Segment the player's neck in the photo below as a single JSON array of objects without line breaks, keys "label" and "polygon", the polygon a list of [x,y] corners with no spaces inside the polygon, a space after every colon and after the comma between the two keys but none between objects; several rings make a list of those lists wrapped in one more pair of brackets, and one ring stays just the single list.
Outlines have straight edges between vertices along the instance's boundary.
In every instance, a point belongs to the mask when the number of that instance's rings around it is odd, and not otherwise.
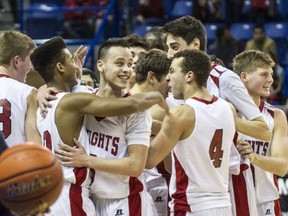
[{"label": "player's neck", "polygon": [[144,83],[143,84],[139,84],[135,83],[133,87],[131,87],[133,88],[128,91],[132,94],[134,94],[144,92],[149,92],[154,90],[148,86]]},{"label": "player's neck", "polygon": [[59,91],[67,92],[71,92],[72,90],[72,89],[67,83],[54,81],[53,80],[47,83],[47,87],[53,87],[57,89]]},{"label": "player's neck", "polygon": [[98,93],[97,94],[98,96],[105,97],[114,97],[118,98],[123,96],[125,91],[125,89],[119,89],[121,88],[116,89],[107,84],[104,84],[100,82],[99,89]]},{"label": "player's neck", "polygon": [[209,101],[213,98],[213,96],[209,94],[206,88],[204,87],[200,88],[188,88],[184,90],[184,95],[183,95],[185,100],[190,98],[194,97]]},{"label": "player's neck", "polygon": [[253,95],[250,95],[257,107],[259,107],[261,102],[261,97]]},{"label": "player's neck", "polygon": [[13,75],[13,73],[6,67],[2,65],[0,67],[0,74],[9,76],[10,77],[14,78]]}]

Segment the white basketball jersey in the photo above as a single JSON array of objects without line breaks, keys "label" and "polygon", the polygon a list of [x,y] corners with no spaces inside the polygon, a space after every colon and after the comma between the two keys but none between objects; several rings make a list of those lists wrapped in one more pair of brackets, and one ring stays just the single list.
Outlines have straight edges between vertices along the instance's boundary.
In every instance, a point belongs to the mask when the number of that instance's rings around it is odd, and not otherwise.
[{"label": "white basketball jersey", "polygon": [[[59,197],[55,203],[50,207],[50,213],[44,215],[51,216],[56,216],[60,215],[67,216],[84,216],[88,215],[95,216],[96,214],[95,208],[92,201],[89,197],[91,181],[91,174],[89,168],[84,168],[62,167],[65,183],[63,187],[62,191]],[[44,119],[40,114],[39,108],[37,111],[37,124],[38,130],[41,136],[42,144],[48,148],[53,152],[58,148],[58,144],[63,142],[60,137],[55,121],[56,108],[61,100],[67,93],[62,92],[57,94],[57,99],[49,102],[52,104],[52,108],[48,112]],[[84,119],[80,132],[78,139],[85,149],[88,155],[89,151],[88,136],[85,125],[86,121],[86,116]]]},{"label": "white basketball jersey", "polygon": [[[48,110],[48,112],[45,118],[42,117],[38,108],[37,113],[37,127],[42,139],[42,144],[48,148],[53,152],[58,148],[58,144],[63,142],[60,137],[55,121],[55,114],[58,104],[62,98],[64,96],[68,93],[63,92],[57,94],[57,99],[49,102],[52,104],[52,108]],[[89,175],[89,169],[83,168],[83,169],[67,167],[63,167],[64,176],[65,180],[73,184],[78,184],[77,178],[81,175],[82,180],[80,185],[84,185],[88,183],[87,182]],[[87,118],[85,117],[78,139],[85,149],[89,155],[88,136],[86,130],[85,123]],[[79,176],[76,176],[78,172]]]},{"label": "white basketball jersey", "polygon": [[210,94],[214,95],[219,97],[219,78],[222,73],[228,70],[228,69],[220,65],[216,64],[214,66],[213,64],[207,82],[207,89]]},{"label": "white basketball jersey", "polygon": [[25,142],[26,140],[24,128],[26,109],[27,111],[27,96],[32,92],[33,87],[27,85],[11,78],[11,77],[4,75],[0,75],[0,84],[1,88],[0,95],[0,130],[3,134],[6,141],[9,147]]},{"label": "white basketball jersey", "polygon": [[[129,145],[134,144],[145,145],[149,148],[152,122],[152,118],[149,112],[145,111],[125,116],[121,116],[101,118],[92,116],[88,116],[87,121],[87,129],[89,136],[90,150],[90,154],[101,158],[112,159],[128,157],[127,149]],[[91,186],[91,190],[97,198],[107,199],[116,198],[122,198],[141,192],[143,189],[143,185],[139,178],[113,174],[96,170],[93,184]]]},{"label": "white basketball jersey", "polygon": [[[256,196],[257,204],[261,204],[265,202],[272,201],[279,199],[279,194],[278,189],[277,180],[275,175],[260,168],[256,166],[251,165],[251,169],[250,170],[252,173],[254,181]],[[271,142],[264,141],[253,138],[252,137],[244,136],[243,139],[251,144],[255,153],[265,156],[271,156]],[[272,132],[274,128],[274,107],[262,100],[259,108],[264,119]]]},{"label": "white basketball jersey", "polygon": [[212,101],[205,101],[197,98],[185,100],[187,104],[194,108],[196,121],[194,130],[189,137],[184,140],[180,140],[174,148],[172,160],[173,161],[171,181],[170,182],[170,193],[173,199],[170,203],[171,211],[177,212],[182,211],[194,212],[212,208],[231,206],[228,190],[229,176],[229,159],[231,146],[233,143],[233,139],[235,132],[235,126],[233,113],[228,103],[222,99],[218,98],[214,96]]}]

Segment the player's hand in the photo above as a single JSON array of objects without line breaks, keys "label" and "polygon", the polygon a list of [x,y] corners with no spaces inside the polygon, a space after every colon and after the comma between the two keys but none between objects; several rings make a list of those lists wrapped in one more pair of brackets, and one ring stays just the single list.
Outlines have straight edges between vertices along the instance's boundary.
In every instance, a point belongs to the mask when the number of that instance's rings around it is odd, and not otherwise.
[{"label": "player's hand", "polygon": [[76,74],[77,78],[81,80],[82,76],[82,68],[84,64],[85,58],[88,51],[88,48],[86,46],[80,45],[82,46],[79,46],[77,50],[74,52],[73,57],[74,61],[77,66],[77,72]]},{"label": "player's hand", "polygon": [[76,146],[72,147],[66,144],[57,144],[59,145],[59,149],[55,150],[55,153],[61,162],[62,165],[70,167],[85,167],[89,158],[89,156],[87,155],[85,150],[82,145],[77,139],[73,138],[75,145]]},{"label": "player's hand", "polygon": [[256,152],[255,154],[252,147],[248,142],[241,140],[240,139],[237,143],[237,149],[239,153],[242,157],[242,158],[246,159],[246,158],[250,160],[251,164],[254,160],[256,155]]},{"label": "player's hand", "polygon": [[39,106],[41,115],[45,118],[48,111],[48,108],[51,108],[52,105],[49,102],[49,101],[57,99],[57,97],[53,95],[53,94],[57,92],[57,89],[53,87],[46,88],[48,87],[45,84],[38,89],[37,98],[37,99]]}]

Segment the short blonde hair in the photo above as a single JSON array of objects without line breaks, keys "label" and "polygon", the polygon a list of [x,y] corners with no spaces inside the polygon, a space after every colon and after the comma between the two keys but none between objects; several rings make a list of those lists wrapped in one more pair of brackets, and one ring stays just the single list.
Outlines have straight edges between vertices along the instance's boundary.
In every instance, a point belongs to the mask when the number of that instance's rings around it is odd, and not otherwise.
[{"label": "short blonde hair", "polygon": [[264,52],[256,50],[247,50],[237,55],[233,60],[233,71],[239,75],[239,77],[242,72],[246,72],[248,73],[253,72],[259,67],[263,68],[274,67],[275,63],[272,59],[270,55]]},{"label": "short blonde hair", "polygon": [[36,45],[32,39],[26,35],[16,31],[6,31],[1,34],[0,35],[0,65],[9,65],[10,61],[17,55],[23,60],[36,48]]}]

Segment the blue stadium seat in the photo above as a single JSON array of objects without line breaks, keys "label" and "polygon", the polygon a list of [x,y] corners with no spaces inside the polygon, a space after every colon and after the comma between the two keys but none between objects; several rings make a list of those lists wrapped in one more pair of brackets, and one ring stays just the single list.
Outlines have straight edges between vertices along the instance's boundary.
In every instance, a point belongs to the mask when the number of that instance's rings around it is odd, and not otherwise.
[{"label": "blue stadium seat", "polygon": [[250,39],[252,39],[253,33],[253,31],[254,23],[235,23],[231,25],[230,30],[231,33],[233,37],[239,40],[246,41]]},{"label": "blue stadium seat", "polygon": [[288,24],[284,22],[276,22],[272,23],[266,23],[264,27],[265,27],[265,29],[266,35],[274,39],[283,39],[287,37],[288,35]]},{"label": "blue stadium seat", "polygon": [[265,27],[265,31],[267,36],[273,39],[276,43],[278,55],[279,63],[282,65],[286,65],[288,62],[287,50],[288,46],[288,40],[287,42],[288,36],[288,23],[282,22],[276,22],[272,23],[266,23],[264,27]]},{"label": "blue stadium seat", "polygon": [[30,5],[38,4],[42,4],[51,5],[49,4],[55,5],[62,6],[64,5],[66,1],[64,0],[30,0]]},{"label": "blue stadium seat", "polygon": [[175,19],[176,18],[187,15],[192,15],[193,4],[192,0],[179,0],[175,2],[171,13],[171,18]]},{"label": "blue stadium seat", "polygon": [[288,1],[286,0],[278,0],[276,1],[277,5],[277,9],[280,16],[285,19],[286,18],[288,17]]},{"label": "blue stadium seat", "polygon": [[207,39],[208,43],[211,42],[215,41],[216,39],[216,31],[219,27],[223,27],[226,25],[222,23],[207,23],[205,24],[204,25],[204,26],[206,30],[207,35]]},{"label": "blue stadium seat", "polygon": [[144,36],[148,30],[149,31],[152,27],[156,27],[157,26],[153,25],[139,24],[141,25],[136,25],[134,28],[133,34],[135,34],[139,36],[144,37]]},{"label": "blue stadium seat", "polygon": [[249,0],[244,0],[243,2],[242,13],[243,15],[248,16],[250,14],[251,10],[251,1]]},{"label": "blue stadium seat", "polygon": [[63,12],[55,11],[54,9],[58,7],[57,5],[49,5],[49,6],[45,4],[36,4],[30,6],[36,10],[30,11],[32,12],[26,14],[25,21],[25,33],[27,33],[31,38],[36,39],[40,39],[49,38],[54,36],[59,35],[62,29],[63,21]]}]

